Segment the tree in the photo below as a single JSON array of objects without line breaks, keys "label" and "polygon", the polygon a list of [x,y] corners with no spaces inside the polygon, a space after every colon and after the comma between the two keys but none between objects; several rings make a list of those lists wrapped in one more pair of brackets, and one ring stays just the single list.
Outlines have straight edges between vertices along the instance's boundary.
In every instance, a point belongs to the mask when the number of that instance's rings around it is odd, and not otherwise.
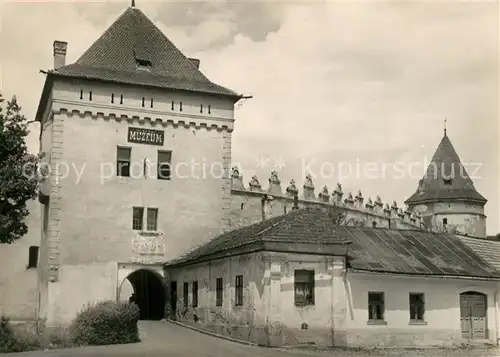
[{"label": "tree", "polygon": [[37,172],[38,156],[29,154],[26,143],[26,138],[29,132],[27,119],[21,114],[21,108],[18,104],[15,96],[5,105],[5,101],[0,92],[0,243],[11,243],[21,238],[28,230],[25,220],[29,213],[26,205],[27,201],[37,198],[38,181]]}]

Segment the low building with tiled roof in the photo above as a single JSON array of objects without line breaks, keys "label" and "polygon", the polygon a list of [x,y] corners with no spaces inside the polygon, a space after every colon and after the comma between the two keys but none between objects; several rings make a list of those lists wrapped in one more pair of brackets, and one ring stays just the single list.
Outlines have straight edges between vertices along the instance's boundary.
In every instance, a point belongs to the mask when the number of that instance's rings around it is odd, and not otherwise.
[{"label": "low building with tiled roof", "polygon": [[[171,318],[215,332],[269,346],[304,344],[357,347],[400,347],[440,345],[445,346],[460,345],[464,340],[479,339],[496,345],[497,332],[495,303],[500,282],[500,272],[489,258],[458,236],[421,230],[404,230],[338,225],[338,211],[319,209],[296,209],[286,214],[220,235],[183,256],[165,264],[165,276],[177,298],[170,312]],[[469,310],[470,303],[475,305],[474,311]]]}]

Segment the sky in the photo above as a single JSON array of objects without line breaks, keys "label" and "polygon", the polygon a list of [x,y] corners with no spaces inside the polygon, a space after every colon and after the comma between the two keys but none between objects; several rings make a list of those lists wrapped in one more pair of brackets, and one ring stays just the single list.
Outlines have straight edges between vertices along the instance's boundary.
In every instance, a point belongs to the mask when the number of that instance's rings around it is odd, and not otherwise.
[{"label": "sky", "polygon": [[[326,184],[331,194],[337,183],[341,183],[345,192],[361,190],[365,199],[379,194],[385,204],[396,200],[399,206],[413,193],[443,135],[445,118],[448,135],[472,178],[478,191],[489,200],[486,206],[488,235],[499,233],[499,140],[498,5],[495,1],[467,2],[436,1],[406,2],[355,2],[267,1],[157,2],[136,0],[136,4],[186,56],[201,59],[200,69],[211,80],[253,98],[241,102],[236,108],[233,138],[233,163],[239,165],[246,186],[255,173],[265,188],[272,170],[278,171],[284,191],[292,178],[301,190],[306,174],[311,174],[318,194]],[[53,68],[52,43],[56,40],[68,41],[67,63],[73,63],[131,3],[127,2],[33,2],[0,2],[0,82],[2,92],[8,97],[15,94],[29,120],[34,118],[44,79],[39,70]],[[38,125],[33,123],[28,145],[35,153],[38,149]]]}]

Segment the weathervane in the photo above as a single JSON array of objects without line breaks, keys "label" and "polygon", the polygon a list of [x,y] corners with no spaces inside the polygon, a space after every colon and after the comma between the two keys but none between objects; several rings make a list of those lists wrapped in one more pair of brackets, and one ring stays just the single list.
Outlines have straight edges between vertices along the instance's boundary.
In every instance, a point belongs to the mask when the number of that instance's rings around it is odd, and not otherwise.
[{"label": "weathervane", "polygon": [[135,0],[132,0],[131,2],[131,6],[134,7],[135,7]]},{"label": "weathervane", "polygon": [[446,126],[447,120],[445,117],[444,124],[444,134],[446,137],[447,131]]}]

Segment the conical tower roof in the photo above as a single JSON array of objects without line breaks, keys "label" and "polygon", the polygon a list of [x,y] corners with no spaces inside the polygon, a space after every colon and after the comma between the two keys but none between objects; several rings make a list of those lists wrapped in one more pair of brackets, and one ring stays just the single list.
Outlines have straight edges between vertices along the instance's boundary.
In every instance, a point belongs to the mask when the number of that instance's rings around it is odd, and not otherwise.
[{"label": "conical tower roof", "polygon": [[445,133],[428,167],[424,176],[420,181],[417,191],[409,198],[404,202],[407,204],[417,204],[431,201],[448,200],[470,200],[485,204],[488,201],[475,189],[474,185],[453,146],[445,130]]},{"label": "conical tower roof", "polygon": [[[210,81],[189,58],[185,57],[181,51],[165,36],[143,12],[134,7],[129,7],[83,54],[75,63],[50,71],[51,74],[61,76],[92,79],[97,80],[191,91],[233,97],[235,101],[241,98],[236,92],[218,85]],[[144,66],[140,66],[141,62]]]}]

